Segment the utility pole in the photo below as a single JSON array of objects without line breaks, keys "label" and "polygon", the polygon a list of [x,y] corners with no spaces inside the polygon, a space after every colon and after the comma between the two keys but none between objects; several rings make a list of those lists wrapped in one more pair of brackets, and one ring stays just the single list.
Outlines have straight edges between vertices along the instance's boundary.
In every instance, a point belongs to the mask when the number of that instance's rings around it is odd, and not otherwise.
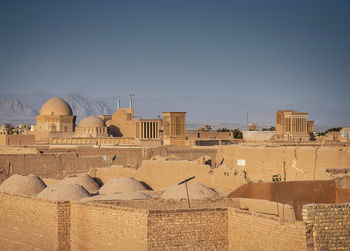
[{"label": "utility pole", "polygon": [[249,130],[249,123],[248,116],[248,112],[246,112],[246,120],[247,130]]}]

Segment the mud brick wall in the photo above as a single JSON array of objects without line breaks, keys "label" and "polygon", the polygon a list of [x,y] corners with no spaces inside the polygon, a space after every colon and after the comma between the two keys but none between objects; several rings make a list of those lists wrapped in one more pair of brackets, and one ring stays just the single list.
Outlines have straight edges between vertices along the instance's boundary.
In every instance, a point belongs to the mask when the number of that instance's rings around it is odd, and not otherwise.
[{"label": "mud brick wall", "polygon": [[331,250],[350,250],[350,204],[310,204],[303,207],[303,219],[306,224],[308,232],[307,236],[308,238],[308,250],[318,250],[322,251]]},{"label": "mud brick wall", "polygon": [[[121,164],[126,166],[137,167],[141,166],[142,158],[142,149],[115,149],[108,151],[103,151],[99,152],[93,149],[84,151],[70,152],[45,153],[41,154],[12,154],[0,155],[0,184],[7,178],[13,174],[19,174],[24,175],[32,173],[41,177],[50,178],[62,178],[68,175],[86,172],[88,172],[90,168],[105,167],[112,163],[115,164]],[[117,156],[116,160],[112,162],[112,157],[114,154]],[[106,155],[108,161],[104,161],[103,155]]]},{"label": "mud brick wall", "polygon": [[12,195],[0,192],[0,250],[32,250],[36,249],[47,250],[69,250],[69,202],[52,202],[40,199],[21,196]]},{"label": "mud brick wall", "polygon": [[298,250],[307,250],[306,239],[306,231],[305,224],[300,221],[283,220],[278,217],[254,213],[237,209],[229,208],[228,211],[228,225],[229,247],[230,250],[277,250],[275,251],[284,250],[289,250],[293,251]]},{"label": "mud brick wall", "polygon": [[227,221],[227,209],[218,209],[192,209],[162,210],[150,210],[148,218],[148,233],[147,237],[148,241],[148,249],[151,250],[180,249],[198,250],[202,249],[211,250],[228,250]]},{"label": "mud brick wall", "polygon": [[145,159],[148,159],[155,155],[166,156],[174,155],[181,160],[196,160],[202,156],[210,156],[212,160],[212,166],[215,166],[216,163],[217,149],[211,148],[199,148],[197,149],[189,147],[184,146],[180,147],[176,146],[163,146],[157,148],[151,149],[147,151],[148,157]]},{"label": "mud brick wall", "polygon": [[73,250],[147,250],[147,211],[143,210],[131,209],[114,206],[97,204],[83,204],[75,202],[71,202],[71,210],[70,214],[71,218],[71,226],[70,230],[71,248]]}]

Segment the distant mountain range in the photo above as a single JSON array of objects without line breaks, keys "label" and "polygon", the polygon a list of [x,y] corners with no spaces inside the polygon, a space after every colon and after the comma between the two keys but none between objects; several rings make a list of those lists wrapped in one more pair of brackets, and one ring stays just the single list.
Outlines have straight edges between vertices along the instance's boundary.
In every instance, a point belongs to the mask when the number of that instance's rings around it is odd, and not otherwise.
[{"label": "distant mountain range", "polygon": [[[313,101],[299,101],[292,104],[283,105],[267,103],[258,103],[254,101],[248,101],[238,97],[227,96],[219,97],[210,97],[181,96],[177,97],[134,97],[135,116],[145,118],[155,118],[162,116],[162,112],[167,111],[186,111],[186,129],[196,129],[208,123],[214,129],[226,127],[231,129],[236,128],[246,129],[247,125],[247,111],[248,113],[248,123],[257,123],[259,128],[267,127],[275,125],[275,112],[280,109],[290,109],[309,112],[309,119],[315,121],[315,129],[321,131],[333,127],[350,126],[350,107],[336,108]],[[0,94],[0,124],[11,122],[15,124],[24,123],[35,124],[35,115],[38,115],[41,107],[47,100],[54,96],[59,96],[68,102],[72,108],[78,122],[82,119],[91,115],[112,114],[116,109],[116,96],[101,98],[96,98],[88,97],[78,94],[67,94],[61,95],[53,93],[35,92],[36,93],[18,94]],[[122,97],[121,102],[121,107],[128,107],[128,97]]]},{"label": "distant mountain range", "polygon": [[7,99],[0,99],[0,118],[7,119],[26,119],[31,118],[39,113],[34,109],[30,106],[24,103],[24,102],[17,98],[11,98]]},{"label": "distant mountain range", "polygon": [[[42,95],[46,98],[40,98],[33,101],[27,103],[24,101],[28,97],[14,97],[10,95],[9,97],[5,98],[4,97],[0,98],[0,123],[11,122],[16,124],[22,122],[20,121],[25,121],[30,123],[35,121],[35,116],[38,115],[41,107],[44,102],[55,95],[50,95],[48,98],[47,95]],[[93,115],[97,116],[103,114],[112,114],[112,110],[105,102],[75,94],[68,94],[70,95],[61,96],[71,107],[73,111],[73,114],[77,116],[77,122],[84,118]]]}]

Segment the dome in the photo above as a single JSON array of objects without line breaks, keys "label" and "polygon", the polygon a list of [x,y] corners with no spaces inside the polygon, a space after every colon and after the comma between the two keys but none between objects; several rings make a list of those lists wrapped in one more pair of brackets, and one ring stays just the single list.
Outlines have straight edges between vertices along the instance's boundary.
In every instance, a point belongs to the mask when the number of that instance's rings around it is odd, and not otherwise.
[{"label": "dome", "polygon": [[103,185],[99,190],[99,194],[106,194],[119,193],[132,192],[146,190],[148,189],[142,184],[135,179],[131,177],[132,178],[124,177],[115,177],[117,178],[113,178]]},{"label": "dome", "polygon": [[100,187],[96,181],[89,175],[88,174],[84,174],[80,176],[69,176],[64,178],[60,183],[61,184],[77,184],[82,186],[90,193],[92,193],[98,190]]},{"label": "dome", "polygon": [[72,116],[73,114],[72,110],[68,103],[62,99],[58,97],[53,97],[44,103],[40,110],[40,115],[61,115]]},{"label": "dome", "polygon": [[79,126],[81,128],[97,128],[106,127],[105,122],[103,120],[92,115],[92,116],[87,117],[80,121]]},{"label": "dome", "polygon": [[33,175],[23,176],[18,174],[14,174],[3,182],[0,186],[0,192],[4,192],[13,194],[26,195],[31,195],[40,193],[42,190],[46,188],[46,184],[42,181],[40,177]]},{"label": "dome", "polygon": [[[219,195],[216,191],[200,183],[192,182],[188,183],[187,182],[189,198],[191,199],[198,200],[202,200],[212,198],[217,198]],[[163,199],[169,200],[167,199],[179,200],[187,198],[187,194],[186,190],[185,185],[178,185],[177,183],[167,188],[164,192],[160,197]]]},{"label": "dome", "polygon": [[85,197],[87,197],[91,196],[89,192],[82,186],[77,184],[57,184],[50,186],[41,191],[36,197],[46,199],[50,200],[63,201],[73,200],[77,201]]}]

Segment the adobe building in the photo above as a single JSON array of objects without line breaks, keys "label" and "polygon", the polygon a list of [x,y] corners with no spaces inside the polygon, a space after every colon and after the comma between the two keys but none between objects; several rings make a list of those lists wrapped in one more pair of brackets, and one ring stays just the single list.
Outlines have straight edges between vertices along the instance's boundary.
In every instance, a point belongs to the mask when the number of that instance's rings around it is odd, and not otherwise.
[{"label": "adobe building", "polygon": [[48,142],[51,137],[72,137],[74,133],[75,126],[76,116],[74,116],[72,110],[70,106],[67,102],[62,99],[58,97],[53,97],[44,103],[40,110],[40,115],[36,116],[35,136],[35,140],[39,142]]},{"label": "adobe building", "polygon": [[100,118],[98,118],[92,115],[80,121],[79,125],[75,128],[75,132],[74,137],[88,137],[99,138],[108,137],[108,131],[105,122]]},{"label": "adobe building", "polygon": [[144,139],[159,139],[161,136],[160,130],[161,132],[162,120],[160,119],[150,119],[134,118],[134,110],[132,107],[132,100],[130,96],[130,101],[129,108],[120,108],[120,102],[119,97],[117,103],[117,111],[112,114],[112,119],[107,122],[110,134],[115,137],[122,137]]},{"label": "adobe building", "polygon": [[255,123],[250,123],[249,126],[249,131],[257,131],[257,124]]},{"label": "adobe building", "polygon": [[7,135],[9,134],[9,130],[8,129],[5,125],[1,125],[0,130],[0,134]]},{"label": "adobe building", "polygon": [[280,110],[276,112],[276,135],[279,140],[293,142],[308,141],[313,134],[314,130],[314,121],[308,121],[308,112],[298,112],[291,110]]},{"label": "adobe building", "polygon": [[348,141],[350,138],[350,127],[343,127],[342,129],[341,127],[340,133],[339,131],[341,137],[343,138],[341,139]]},{"label": "adobe building", "polygon": [[163,112],[163,128],[164,126],[163,135],[163,141],[164,145],[185,145],[185,138],[186,140],[185,131],[185,118],[186,112]]}]

